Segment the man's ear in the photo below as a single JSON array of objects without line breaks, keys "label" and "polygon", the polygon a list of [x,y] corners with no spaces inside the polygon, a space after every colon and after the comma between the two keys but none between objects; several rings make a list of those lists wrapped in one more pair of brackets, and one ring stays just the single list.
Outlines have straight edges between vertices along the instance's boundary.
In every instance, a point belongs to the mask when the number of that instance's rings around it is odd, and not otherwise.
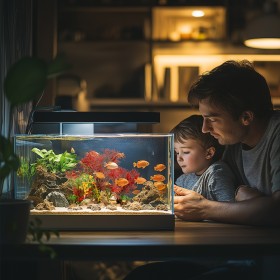
[{"label": "man's ear", "polygon": [[207,149],[206,152],[206,157],[205,155],[206,159],[210,159],[214,157],[212,156],[214,156],[216,151],[215,147],[211,147]]},{"label": "man's ear", "polygon": [[254,119],[254,113],[251,111],[244,111],[241,116],[241,120],[242,124],[246,126],[250,124]]}]

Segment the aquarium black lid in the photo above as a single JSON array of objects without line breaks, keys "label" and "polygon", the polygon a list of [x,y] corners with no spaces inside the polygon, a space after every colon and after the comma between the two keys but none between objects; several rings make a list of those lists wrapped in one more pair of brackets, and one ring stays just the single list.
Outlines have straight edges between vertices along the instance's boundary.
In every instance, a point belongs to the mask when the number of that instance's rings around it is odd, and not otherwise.
[{"label": "aquarium black lid", "polygon": [[48,122],[46,123],[55,122],[80,122],[87,123],[85,122],[94,123],[121,123],[125,122],[140,123],[160,123],[160,112],[87,112],[65,111],[35,111],[33,115],[33,122]]}]

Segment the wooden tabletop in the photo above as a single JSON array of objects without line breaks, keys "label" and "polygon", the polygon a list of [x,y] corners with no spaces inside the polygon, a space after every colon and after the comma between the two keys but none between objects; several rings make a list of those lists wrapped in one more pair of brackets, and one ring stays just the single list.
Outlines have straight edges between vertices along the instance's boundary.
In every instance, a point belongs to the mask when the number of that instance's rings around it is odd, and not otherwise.
[{"label": "wooden tabletop", "polygon": [[[176,219],[174,231],[112,231],[74,232],[72,231],[60,232],[60,237],[52,237],[50,241],[44,244],[52,247],[57,253],[57,257],[62,260],[153,260],[163,260],[173,258],[198,257],[223,257],[227,256],[234,257],[255,257],[269,255],[280,255],[280,228],[260,227],[216,223],[210,222],[186,222]],[[18,246],[12,246],[12,248],[2,247],[4,255],[7,259],[14,258],[43,258],[44,256],[38,249],[37,244],[25,244]]]}]

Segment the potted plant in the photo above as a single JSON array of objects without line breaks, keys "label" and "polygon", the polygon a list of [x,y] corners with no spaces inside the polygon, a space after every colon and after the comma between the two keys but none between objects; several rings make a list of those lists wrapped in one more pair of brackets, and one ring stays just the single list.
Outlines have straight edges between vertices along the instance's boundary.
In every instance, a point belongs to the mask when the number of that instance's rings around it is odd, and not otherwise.
[{"label": "potted plant", "polygon": [[[8,136],[0,135],[0,243],[20,243],[25,241],[28,228],[28,221],[30,209],[30,201],[17,199],[13,197],[4,198],[3,193],[4,181],[15,172],[19,169],[20,162],[18,157],[14,151],[14,146],[11,137],[11,126],[14,109],[18,106],[34,100],[37,96],[41,95],[45,88],[48,79],[57,76],[69,67],[64,61],[63,56],[58,56],[49,63],[35,57],[24,57],[17,61],[8,71],[4,81],[4,94],[9,102],[10,110],[10,116],[8,126]],[[34,232],[34,224],[32,228]]]}]

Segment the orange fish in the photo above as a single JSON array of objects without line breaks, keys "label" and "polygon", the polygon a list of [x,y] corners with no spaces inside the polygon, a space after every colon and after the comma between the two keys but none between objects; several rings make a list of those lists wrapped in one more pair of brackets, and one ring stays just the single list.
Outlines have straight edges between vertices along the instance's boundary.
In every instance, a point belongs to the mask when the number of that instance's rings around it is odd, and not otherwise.
[{"label": "orange fish", "polygon": [[105,167],[108,169],[114,169],[118,168],[118,164],[114,162],[107,162],[109,163],[105,163],[104,166]]},{"label": "orange fish", "polygon": [[124,158],[125,156],[125,154],[123,153],[119,153],[121,152],[117,153],[116,157],[119,158]]},{"label": "orange fish", "polygon": [[119,178],[115,180],[115,184],[118,186],[122,187],[126,186],[129,182],[126,178]]},{"label": "orange fish", "polygon": [[131,192],[136,195],[141,192],[140,191],[140,190],[137,189]]},{"label": "orange fish", "polygon": [[154,186],[158,188],[157,189],[160,191],[164,191],[162,190],[166,189],[167,185],[162,182],[156,181],[155,183],[154,181]]},{"label": "orange fish", "polygon": [[159,174],[155,174],[155,175],[150,177],[151,180],[156,181],[160,181],[160,182],[165,180],[165,177],[163,175]]},{"label": "orange fish", "polygon": [[100,172],[94,172],[95,176],[100,179],[104,179],[105,177],[104,173]]},{"label": "orange fish", "polygon": [[92,156],[98,156],[101,155],[97,152],[93,150],[89,152]]},{"label": "orange fish", "polygon": [[142,177],[137,177],[139,178],[135,179],[135,183],[138,184],[142,184],[146,182],[146,179]]},{"label": "orange fish", "polygon": [[133,163],[133,166],[139,168],[143,168],[143,169],[150,164],[149,163],[149,162],[145,160],[140,160],[138,161]]},{"label": "orange fish", "polygon": [[154,170],[157,171],[161,172],[162,171],[167,167],[163,164],[156,164],[158,165],[154,166]]}]

